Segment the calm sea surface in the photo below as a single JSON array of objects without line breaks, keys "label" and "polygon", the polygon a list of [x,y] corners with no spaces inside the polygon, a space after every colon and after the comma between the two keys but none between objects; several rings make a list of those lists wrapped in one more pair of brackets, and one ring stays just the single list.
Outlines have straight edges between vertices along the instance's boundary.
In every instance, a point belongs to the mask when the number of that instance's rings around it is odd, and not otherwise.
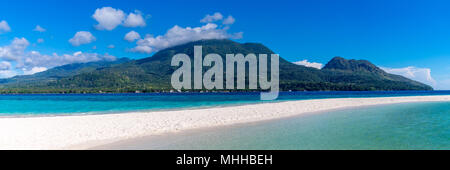
[{"label": "calm sea surface", "polygon": [[450,102],[426,102],[424,103],[409,103],[367,107],[355,109],[347,109],[315,114],[304,115],[283,119],[202,130],[197,130],[180,133],[167,134],[159,136],[148,137],[116,143],[105,147],[111,149],[213,149],[276,150],[306,150],[313,149],[317,150],[328,149],[338,150],[379,149],[393,150],[424,149],[450,149]]},{"label": "calm sea surface", "polygon": [[[158,110],[169,109],[192,108],[231,105],[264,102],[259,100],[259,93],[163,93],[153,93],[151,94],[39,94],[17,95],[0,95],[0,116],[46,115],[71,114],[99,114],[143,110]],[[390,91],[386,92],[282,92],[277,101],[314,99],[333,98],[364,97],[410,96],[431,95],[450,95],[450,91]]]}]

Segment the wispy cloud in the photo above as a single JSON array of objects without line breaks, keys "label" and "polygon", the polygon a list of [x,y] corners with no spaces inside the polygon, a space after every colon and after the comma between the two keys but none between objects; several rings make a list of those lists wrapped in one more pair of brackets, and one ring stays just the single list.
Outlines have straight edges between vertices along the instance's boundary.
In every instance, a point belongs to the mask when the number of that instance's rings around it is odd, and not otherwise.
[{"label": "wispy cloud", "polygon": [[12,70],[0,70],[0,78],[7,78],[15,76],[18,74],[16,71]]},{"label": "wispy cloud", "polygon": [[303,66],[315,68],[320,69],[324,66],[323,65],[322,63],[313,62],[309,62],[309,61],[305,59],[305,60],[294,62],[292,63],[299,65],[303,65]]},{"label": "wispy cloud", "polygon": [[204,18],[199,21],[202,23],[214,23],[218,21],[222,21],[222,24],[226,25],[230,25],[234,24],[235,20],[235,18],[233,16],[229,15],[228,17],[224,18],[224,16],[219,12],[215,12],[215,13],[211,15],[207,14]]},{"label": "wispy cloud", "polygon": [[47,30],[45,29],[39,25],[38,25],[32,30],[35,31],[40,32],[44,32]]},{"label": "wispy cloud", "polygon": [[23,70],[22,68],[23,74],[24,75],[31,75],[36,73],[41,72],[48,70],[48,68],[44,67],[34,67],[30,69],[29,70],[24,68]]},{"label": "wispy cloud", "polygon": [[389,73],[394,74],[400,75],[410,79],[418,81],[432,86],[436,86],[437,84],[436,80],[431,76],[431,69],[427,68],[420,68],[412,66],[408,66],[408,67],[399,68],[395,68],[381,67],[380,68]]},{"label": "wispy cloud", "polygon": [[235,20],[230,14],[225,20],[224,18],[223,24],[228,25],[234,24]]},{"label": "wispy cloud", "polygon": [[1,61],[0,64],[0,69],[1,71],[6,70],[10,70],[12,68],[12,64],[9,62],[5,61]]},{"label": "wispy cloud", "polygon": [[221,13],[217,12],[211,15],[207,14],[204,18],[199,21],[202,23],[209,23],[221,20],[223,19],[223,15]]},{"label": "wispy cloud", "polygon": [[8,45],[4,46],[0,46],[0,77],[3,78],[21,74],[27,74],[34,73],[45,70],[50,68],[67,64],[76,63],[83,63],[88,62],[99,61],[103,60],[110,61],[116,60],[116,57],[108,54],[101,55],[96,53],[84,53],[80,51],[72,54],[67,54],[59,55],[55,53],[51,55],[42,54],[37,51],[27,51],[27,48],[30,44],[28,40],[24,38],[16,38]]}]

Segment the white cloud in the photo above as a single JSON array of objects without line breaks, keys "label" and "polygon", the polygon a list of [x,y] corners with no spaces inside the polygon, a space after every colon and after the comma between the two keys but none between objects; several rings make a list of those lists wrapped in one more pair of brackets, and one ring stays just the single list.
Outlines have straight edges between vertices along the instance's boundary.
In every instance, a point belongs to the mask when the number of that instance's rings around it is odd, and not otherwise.
[{"label": "white cloud", "polygon": [[111,44],[106,47],[110,49],[116,48],[115,47],[115,45]]},{"label": "white cloud", "polygon": [[84,44],[88,44],[96,40],[96,39],[90,32],[84,31],[80,31],[76,33],[73,38],[69,39],[69,42],[74,46],[79,46]]},{"label": "white cloud", "polygon": [[155,37],[148,34],[144,39],[137,40],[137,46],[130,50],[134,52],[149,53],[161,50],[170,47],[182,44],[189,42],[194,41],[205,39],[222,39],[233,38],[235,39],[242,38],[242,32],[238,33],[232,34],[227,33],[227,29],[220,29],[217,25],[212,23],[209,23],[205,25],[200,27],[192,27],[194,28],[189,27],[183,28],[177,25],[168,30],[165,35],[160,35]]},{"label": "white cloud", "polygon": [[0,78],[8,78],[16,76],[18,73],[16,71],[12,70],[0,70]]},{"label": "white cloud", "polygon": [[34,72],[41,71],[45,68],[50,68],[67,64],[76,63],[82,63],[105,60],[106,61],[113,61],[117,58],[108,54],[101,55],[96,53],[90,53],[76,52],[72,54],[67,54],[59,55],[55,53],[51,55],[42,54],[37,51],[26,51],[27,47],[31,44],[24,38],[15,38],[10,44],[6,46],[0,47],[0,77],[10,77],[18,74],[17,69],[21,70],[24,73],[30,73]]},{"label": "white cloud", "polygon": [[0,21],[0,33],[3,33],[11,31],[11,29],[7,22],[5,20],[1,20],[3,21]]},{"label": "white cloud", "polygon": [[234,16],[229,15],[228,17],[224,19],[224,17],[221,13],[217,12],[212,15],[207,14],[204,18],[199,21],[202,23],[212,23],[218,21],[223,20],[222,24],[226,25],[230,25],[234,23],[235,22],[235,18],[232,17]]},{"label": "white cloud", "polygon": [[99,23],[96,25],[95,26],[96,29],[101,30],[112,30],[118,26],[118,25],[122,24],[124,20],[126,15],[123,11],[119,9],[115,9],[111,7],[102,7],[104,8],[96,9],[96,10],[92,17]]},{"label": "white cloud", "polygon": [[24,52],[24,50],[31,44],[24,38],[14,38],[14,39],[10,45],[2,47],[0,47],[0,59],[10,61],[16,60],[17,58],[18,57],[23,56]]},{"label": "white cloud", "polygon": [[223,15],[221,13],[217,12],[212,15],[209,15],[209,14],[204,17],[204,18],[199,21],[202,23],[209,23],[221,20],[223,19]]},{"label": "white cloud", "polygon": [[130,42],[132,42],[141,38],[140,34],[134,31],[132,31],[128,32],[125,36],[124,39]]},{"label": "white cloud", "polygon": [[419,68],[411,66],[407,67],[401,68],[392,68],[380,67],[380,68],[389,73],[403,76],[410,79],[424,83],[429,85],[434,86],[437,84],[435,80],[432,78],[431,73],[431,69],[427,68]]},{"label": "white cloud", "polygon": [[101,55],[96,53],[84,53],[80,51],[76,52],[72,54],[67,54],[59,55],[55,53],[51,55],[40,54],[40,53],[36,51],[32,51],[27,53],[21,58],[17,61],[16,68],[24,68],[29,69],[35,67],[43,67],[50,68],[67,64],[76,63],[82,63],[98,61],[104,60],[107,61],[112,61],[117,58],[108,54]]},{"label": "white cloud", "polygon": [[301,65],[308,67],[312,67],[315,68],[320,69],[324,66],[323,65],[322,63],[312,62],[308,62],[308,60],[303,60],[301,61],[293,62],[294,64]]},{"label": "white cloud", "polygon": [[235,20],[230,14],[225,20],[224,18],[223,24],[228,25],[230,25],[234,23],[235,21]]},{"label": "white cloud", "polygon": [[0,64],[0,70],[2,71],[6,70],[10,70],[12,67],[11,63],[6,61],[1,61]]},{"label": "white cloud", "polygon": [[114,29],[118,26],[121,25],[127,27],[142,27],[146,26],[146,22],[144,17],[143,16],[142,12],[136,10],[133,12],[131,12],[127,15],[124,11],[110,7],[101,7],[103,8],[98,8],[92,16],[98,23],[98,24],[94,26],[96,29],[101,30],[106,30],[110,31]]},{"label": "white cloud", "polygon": [[40,32],[44,32],[47,30],[45,29],[39,25],[38,24],[35,28],[35,29],[32,30],[35,31]]},{"label": "white cloud", "polygon": [[31,75],[36,73],[41,72],[48,70],[46,67],[34,67],[29,70],[25,69],[26,68],[22,69],[23,73],[23,75]]},{"label": "white cloud", "polygon": [[128,27],[138,27],[138,26],[142,27],[146,26],[146,23],[144,18],[143,17],[141,12],[136,10],[135,13],[130,13],[127,17],[123,24],[123,26]]},{"label": "white cloud", "polygon": [[39,38],[38,40],[37,38],[37,43],[43,43],[44,41],[44,39],[43,38]]}]

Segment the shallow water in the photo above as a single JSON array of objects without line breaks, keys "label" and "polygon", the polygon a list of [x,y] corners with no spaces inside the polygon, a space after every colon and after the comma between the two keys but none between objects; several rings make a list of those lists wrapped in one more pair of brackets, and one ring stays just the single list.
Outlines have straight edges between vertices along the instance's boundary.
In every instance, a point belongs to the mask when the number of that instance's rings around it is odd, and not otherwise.
[{"label": "shallow water", "polygon": [[311,114],[277,120],[223,127],[206,130],[197,130],[179,133],[168,134],[121,142],[104,147],[108,149],[227,149],[270,149],[302,149],[336,149],[340,150],[357,149],[450,149],[450,102],[427,102],[425,103],[411,103],[384,105],[332,111],[318,114]]},{"label": "shallow water", "polygon": [[[260,93],[152,93],[150,94],[39,94],[17,95],[0,95],[0,116],[43,115],[74,114],[86,114],[109,113],[144,110],[151,110],[174,109],[232,105],[239,104],[260,103]],[[277,101],[314,99],[335,98],[364,97],[410,96],[431,95],[450,95],[450,91],[389,91],[385,92],[281,92]]]}]

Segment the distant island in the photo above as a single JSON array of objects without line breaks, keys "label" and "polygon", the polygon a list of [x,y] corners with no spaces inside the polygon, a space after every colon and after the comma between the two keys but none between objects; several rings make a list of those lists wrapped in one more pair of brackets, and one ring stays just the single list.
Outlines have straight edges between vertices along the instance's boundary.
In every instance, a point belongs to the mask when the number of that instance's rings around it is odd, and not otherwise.
[{"label": "distant island", "polygon": [[[172,56],[179,53],[185,53],[192,57],[194,45],[203,45],[203,54],[214,53],[224,56],[228,53],[241,53],[245,55],[250,53],[261,54],[273,54],[274,52],[262,44],[256,43],[240,43],[224,39],[222,40],[202,40],[176,46],[159,51],[150,57],[137,60],[133,60],[126,58],[121,58],[114,61],[101,61],[86,63],[79,63],[64,65],[31,75],[24,75],[0,80],[0,93],[109,93],[164,92],[173,91],[170,82],[171,75],[177,68],[170,65]],[[294,64],[280,57],[280,90],[285,91],[361,91],[424,90],[434,90],[429,86],[402,76],[387,73],[367,60],[349,60],[336,56],[321,69],[312,68]]]}]

